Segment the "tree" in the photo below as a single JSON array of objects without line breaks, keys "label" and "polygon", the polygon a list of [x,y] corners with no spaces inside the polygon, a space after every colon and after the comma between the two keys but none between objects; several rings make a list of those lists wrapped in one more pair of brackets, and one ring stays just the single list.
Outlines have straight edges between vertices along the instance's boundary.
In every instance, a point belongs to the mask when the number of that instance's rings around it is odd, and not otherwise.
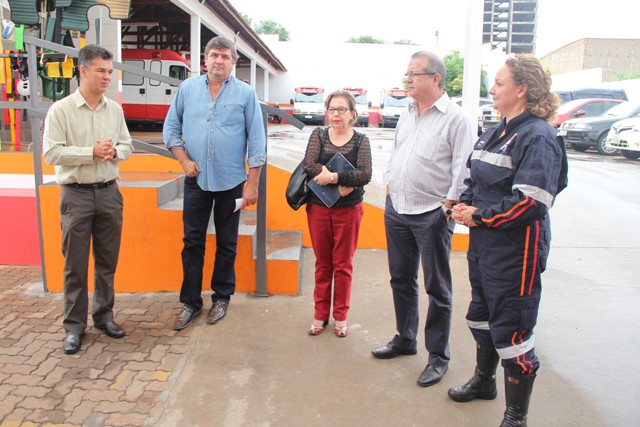
[{"label": "tree", "polygon": [[378,44],[382,44],[386,43],[383,40],[377,39],[372,36],[368,35],[361,35],[363,36],[356,37],[352,37],[346,42],[349,43],[363,43]]},{"label": "tree", "polygon": [[273,20],[263,20],[253,28],[259,34],[277,34],[279,37],[279,41],[289,41],[290,37],[289,32],[280,24]]},{"label": "tree", "polygon": [[240,11],[240,15],[245,22],[248,26],[252,26],[252,18],[248,15],[241,12]]},{"label": "tree", "polygon": [[[457,97],[462,95],[463,81],[464,60],[460,55],[460,51],[454,50],[443,58],[443,61],[445,65],[447,76],[445,83],[445,89],[450,97]],[[480,96],[485,98],[488,94],[487,83],[487,74],[486,70],[481,70],[481,81]]]},{"label": "tree", "polygon": [[461,96],[462,92],[463,76],[464,61],[460,54],[460,50],[453,50],[449,55],[444,56],[443,60],[447,74],[445,84],[445,89],[450,97],[454,97]]}]

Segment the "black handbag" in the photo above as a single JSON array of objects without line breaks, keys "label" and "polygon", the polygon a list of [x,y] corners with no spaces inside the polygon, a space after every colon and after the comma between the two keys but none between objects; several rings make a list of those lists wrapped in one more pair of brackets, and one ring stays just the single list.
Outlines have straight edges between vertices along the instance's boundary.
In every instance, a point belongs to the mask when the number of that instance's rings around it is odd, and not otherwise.
[{"label": "black handbag", "polygon": [[287,202],[292,209],[297,210],[303,205],[307,203],[309,198],[309,191],[307,184],[308,176],[304,169],[304,160],[293,170],[286,189],[286,196]]},{"label": "black handbag", "polygon": [[[303,205],[307,203],[309,199],[309,189],[307,185],[307,182],[309,178],[308,174],[304,171],[304,158],[291,174],[286,190],[286,196],[287,202],[292,209],[297,210]],[[326,129],[323,129],[320,133],[321,146],[320,155],[321,155],[324,142]]]}]

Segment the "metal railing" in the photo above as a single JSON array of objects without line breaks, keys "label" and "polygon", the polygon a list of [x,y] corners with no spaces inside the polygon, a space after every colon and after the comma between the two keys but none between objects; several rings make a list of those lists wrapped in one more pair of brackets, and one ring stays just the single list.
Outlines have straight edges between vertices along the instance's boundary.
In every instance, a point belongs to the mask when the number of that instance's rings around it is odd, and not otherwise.
[{"label": "metal railing", "polygon": [[[40,129],[40,123],[45,117],[52,102],[42,101],[38,95],[37,53],[39,48],[61,53],[71,57],[77,58],[79,49],[54,43],[29,36],[24,36],[24,43],[26,48],[29,73],[29,87],[31,93],[27,101],[0,102],[0,109],[22,109],[27,111],[30,119],[33,153],[35,187],[40,253],[44,291],[47,292],[46,269],[43,239],[39,188],[43,183],[41,134]],[[266,225],[267,169],[266,165],[261,170],[257,208],[256,247],[256,296],[268,296],[266,285],[266,255],[267,232]],[[181,80],[144,70],[138,67],[114,61],[113,65],[115,69],[160,81],[176,86],[182,84]],[[280,117],[299,129],[305,127],[303,123],[280,109],[265,104],[261,104],[265,128],[265,136],[267,132],[267,119],[268,115]],[[134,148],[153,154],[175,159],[174,155],[165,148],[142,141],[132,140]]]}]

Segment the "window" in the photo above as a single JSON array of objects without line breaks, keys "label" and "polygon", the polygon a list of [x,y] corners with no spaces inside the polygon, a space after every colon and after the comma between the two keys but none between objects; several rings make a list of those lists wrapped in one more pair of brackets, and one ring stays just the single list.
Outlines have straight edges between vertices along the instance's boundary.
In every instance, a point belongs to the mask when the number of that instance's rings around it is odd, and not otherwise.
[{"label": "window", "polygon": [[171,65],[169,68],[169,76],[180,80],[185,80],[187,77],[187,69],[185,66],[175,65]]},{"label": "window", "polygon": [[[142,76],[131,73],[123,72],[123,85],[134,85],[138,86],[142,85],[144,81],[144,77]],[[140,68],[140,69],[144,69],[144,61],[140,60],[123,60],[123,63],[129,65]]]}]

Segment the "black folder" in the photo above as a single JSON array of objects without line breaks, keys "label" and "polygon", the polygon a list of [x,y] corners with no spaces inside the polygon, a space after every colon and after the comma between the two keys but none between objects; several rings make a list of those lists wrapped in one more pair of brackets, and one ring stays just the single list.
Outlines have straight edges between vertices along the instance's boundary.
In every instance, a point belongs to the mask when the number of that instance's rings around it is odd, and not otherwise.
[{"label": "black folder", "polygon": [[[331,184],[324,186],[317,184],[312,178],[307,183],[308,187],[318,196],[327,207],[332,207],[341,196],[339,192],[337,184]],[[330,172],[339,172],[357,170],[342,154],[338,152],[332,157],[326,165],[325,165]]]}]

